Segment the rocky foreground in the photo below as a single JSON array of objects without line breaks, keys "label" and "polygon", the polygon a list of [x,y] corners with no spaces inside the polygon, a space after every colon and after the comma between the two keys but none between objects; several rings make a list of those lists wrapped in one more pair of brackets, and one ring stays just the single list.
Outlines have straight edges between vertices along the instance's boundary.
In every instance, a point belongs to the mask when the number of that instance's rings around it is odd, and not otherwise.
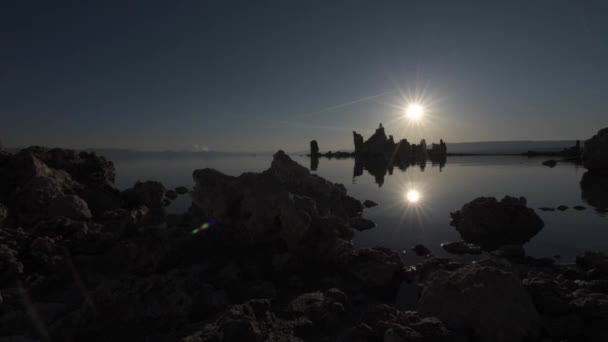
[{"label": "rocky foreground", "polygon": [[[191,192],[192,208],[184,215],[166,215],[165,206],[185,189],[168,190],[158,182],[141,182],[122,192],[114,188],[114,164],[95,154],[57,149],[29,148],[14,154],[0,152],[0,341],[404,341],[608,341],[608,256],[594,252],[585,253],[572,265],[555,265],[552,259],[527,258],[519,245],[497,247],[494,238],[489,245],[493,251],[487,258],[468,265],[430,255],[417,265],[404,265],[397,252],[382,248],[355,249],[350,242],[355,230],[374,226],[361,216],[364,206],[346,193],[345,187],[315,176],[279,150],[267,171],[231,177],[210,169],[194,170],[195,187]],[[542,228],[533,211],[526,207],[525,200],[509,198],[499,201],[484,198],[475,200],[453,215],[453,224],[464,237],[485,240],[500,234],[510,243],[521,243]],[[396,306],[397,294],[416,299],[407,310]],[[463,242],[449,246],[465,252],[473,247]],[[517,225],[517,237],[511,238],[508,231]],[[497,219],[509,221],[496,226]]]}]

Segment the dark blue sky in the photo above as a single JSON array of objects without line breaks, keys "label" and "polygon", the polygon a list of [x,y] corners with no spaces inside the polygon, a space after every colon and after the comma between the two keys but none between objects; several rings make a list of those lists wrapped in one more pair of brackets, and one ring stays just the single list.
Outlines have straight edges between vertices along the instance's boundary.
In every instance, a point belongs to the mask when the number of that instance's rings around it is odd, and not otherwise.
[{"label": "dark blue sky", "polygon": [[[3,1],[0,7],[0,119],[0,138],[10,147],[36,144],[71,147],[110,147],[189,150],[195,146],[238,151],[305,150],[311,138],[319,140],[322,150],[352,147],[352,128],[368,134],[382,121],[390,134],[416,139],[461,141],[586,138],[608,123],[608,1],[277,1],[40,1]],[[401,109],[409,100],[417,97],[428,113],[422,124],[414,126],[403,119]]]}]

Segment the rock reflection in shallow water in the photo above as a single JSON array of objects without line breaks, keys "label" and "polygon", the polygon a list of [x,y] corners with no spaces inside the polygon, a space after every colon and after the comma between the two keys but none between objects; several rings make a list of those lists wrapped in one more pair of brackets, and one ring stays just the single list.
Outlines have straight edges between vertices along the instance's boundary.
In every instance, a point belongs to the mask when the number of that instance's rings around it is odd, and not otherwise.
[{"label": "rock reflection in shallow water", "polygon": [[595,175],[587,171],[583,176],[580,182],[582,200],[589,205],[595,208],[595,210],[603,216],[606,216],[608,212],[608,176]]},{"label": "rock reflection in shallow water", "polygon": [[[404,172],[411,166],[419,166],[421,171],[424,171],[427,165],[426,160],[404,162],[398,159],[388,160],[381,156],[378,157],[369,157],[371,158],[356,157],[355,160],[353,172],[353,184],[356,177],[359,177],[363,175],[363,171],[365,170],[375,178],[375,182],[380,188],[384,183],[384,179],[387,174],[392,176],[395,166],[401,171]],[[431,159],[431,165],[434,167],[439,166],[441,172],[446,165],[446,157],[437,159]]]}]

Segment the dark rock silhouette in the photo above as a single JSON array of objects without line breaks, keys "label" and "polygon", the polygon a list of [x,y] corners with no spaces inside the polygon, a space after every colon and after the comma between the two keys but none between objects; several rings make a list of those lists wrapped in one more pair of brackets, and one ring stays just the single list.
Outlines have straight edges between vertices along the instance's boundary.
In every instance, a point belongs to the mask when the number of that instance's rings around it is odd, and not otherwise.
[{"label": "dark rock silhouette", "polygon": [[552,168],[556,166],[557,165],[557,161],[555,160],[548,160],[543,162],[542,161],[542,165],[547,166]]},{"label": "dark rock silhouette", "polygon": [[500,202],[492,197],[480,197],[463,206],[461,210],[451,214],[452,220],[451,225],[455,227],[465,241],[476,243],[486,250],[493,250],[501,246],[511,244],[523,244],[539,232],[545,224],[534,211],[526,206],[526,199],[506,196]]},{"label": "dark rock silhouette", "polygon": [[189,189],[183,186],[177,186],[174,191],[178,194],[180,195],[187,194]]},{"label": "dark rock silhouette", "polygon": [[318,144],[316,140],[312,140],[310,143],[310,156],[318,156],[319,152],[319,148]]},{"label": "dark rock silhouette", "polygon": [[584,143],[583,156],[583,161],[584,167],[593,173],[599,174],[608,175],[608,128],[604,128],[591,138]]},{"label": "dark rock silhouette", "polygon": [[438,271],[433,273],[422,292],[418,304],[419,311],[427,313],[432,312],[442,320],[452,329],[460,334],[468,334],[472,341],[489,342],[507,342],[538,338],[541,332],[541,320],[532,300],[520,281],[514,274],[491,267],[485,267],[481,265],[470,265],[458,269],[452,272]]},{"label": "dark rock silhouette", "polygon": [[580,182],[582,200],[587,204],[593,207],[599,213],[605,215],[608,211],[608,176],[598,175],[588,171],[584,173]]},{"label": "dark rock silhouette", "polygon": [[367,208],[369,208],[374,207],[378,205],[379,204],[375,202],[370,200],[365,200],[363,203],[363,205]]}]

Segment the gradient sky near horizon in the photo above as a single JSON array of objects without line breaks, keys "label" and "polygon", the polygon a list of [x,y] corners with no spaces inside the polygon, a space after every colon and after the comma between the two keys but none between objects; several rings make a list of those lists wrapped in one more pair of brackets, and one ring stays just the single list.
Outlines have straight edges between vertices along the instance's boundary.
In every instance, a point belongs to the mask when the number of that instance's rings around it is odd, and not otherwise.
[{"label": "gradient sky near horizon", "polygon": [[[77,148],[100,147],[164,150],[207,149],[225,151],[307,150],[310,139],[317,139],[322,150],[352,149],[352,129],[370,135],[381,121],[389,134],[417,141],[424,136],[428,141],[540,140],[583,139],[608,126],[608,1],[276,1],[3,1],[0,5],[0,137],[6,146],[44,145]],[[403,118],[402,109],[412,98],[424,104],[427,114],[423,124],[413,125]]]}]

